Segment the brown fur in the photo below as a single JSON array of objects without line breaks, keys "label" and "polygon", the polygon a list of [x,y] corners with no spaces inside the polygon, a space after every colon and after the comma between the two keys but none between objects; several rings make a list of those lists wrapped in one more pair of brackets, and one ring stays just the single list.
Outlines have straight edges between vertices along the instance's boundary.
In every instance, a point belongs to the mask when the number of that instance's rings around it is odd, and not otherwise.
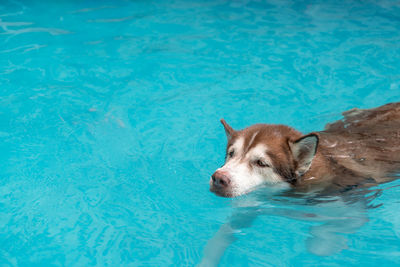
[{"label": "brown fur", "polygon": [[309,170],[299,177],[296,173],[297,163],[293,156],[289,143],[294,142],[302,137],[301,133],[289,127],[282,125],[257,124],[240,131],[235,131],[223,121],[227,134],[229,129],[227,151],[237,137],[244,137],[244,154],[257,144],[263,143],[269,148],[268,155],[273,162],[275,172],[296,188],[300,190],[310,190],[317,187],[346,189],[344,188],[360,185],[366,181],[376,183],[385,182],[393,178],[393,174],[400,169],[400,103],[392,103],[376,108],[366,110],[354,109],[344,112],[344,119],[327,125],[324,131],[312,133],[317,135],[319,139],[318,148]]}]

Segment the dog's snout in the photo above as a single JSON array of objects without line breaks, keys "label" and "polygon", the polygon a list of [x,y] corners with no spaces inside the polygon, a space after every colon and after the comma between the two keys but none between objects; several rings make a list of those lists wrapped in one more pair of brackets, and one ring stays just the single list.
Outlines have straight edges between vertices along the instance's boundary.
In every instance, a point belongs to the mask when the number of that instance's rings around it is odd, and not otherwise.
[{"label": "dog's snout", "polygon": [[214,185],[217,187],[227,187],[230,185],[231,181],[227,173],[222,171],[216,171],[212,176],[212,180]]}]

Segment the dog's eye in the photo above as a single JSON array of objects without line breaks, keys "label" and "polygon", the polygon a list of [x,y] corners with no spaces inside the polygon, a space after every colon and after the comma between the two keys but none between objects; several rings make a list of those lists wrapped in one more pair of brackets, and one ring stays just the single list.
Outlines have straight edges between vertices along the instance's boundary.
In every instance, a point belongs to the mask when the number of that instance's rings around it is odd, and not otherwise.
[{"label": "dog's eye", "polygon": [[233,157],[234,155],[234,150],[233,150],[229,152],[228,155],[229,157]]},{"label": "dog's eye", "polygon": [[257,160],[256,163],[257,166],[265,168],[263,167],[270,167],[269,164],[268,164],[261,160]]}]

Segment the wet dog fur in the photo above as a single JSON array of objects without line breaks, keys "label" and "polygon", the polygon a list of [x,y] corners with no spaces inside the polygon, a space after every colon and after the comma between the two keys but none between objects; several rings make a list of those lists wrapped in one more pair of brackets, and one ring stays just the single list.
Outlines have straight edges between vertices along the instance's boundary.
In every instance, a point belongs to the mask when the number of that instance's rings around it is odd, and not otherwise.
[{"label": "wet dog fur", "polygon": [[364,184],[376,184],[392,180],[395,173],[400,170],[400,103],[391,103],[377,108],[363,110],[355,108],[343,113],[344,119],[326,125],[323,131],[309,133],[305,135],[290,127],[283,125],[257,124],[241,130],[236,131],[222,119],[223,124],[228,140],[225,164],[214,173],[210,180],[210,190],[220,196],[233,197],[247,193],[262,185],[287,187],[300,191],[308,191],[317,190],[321,191],[343,190]]}]

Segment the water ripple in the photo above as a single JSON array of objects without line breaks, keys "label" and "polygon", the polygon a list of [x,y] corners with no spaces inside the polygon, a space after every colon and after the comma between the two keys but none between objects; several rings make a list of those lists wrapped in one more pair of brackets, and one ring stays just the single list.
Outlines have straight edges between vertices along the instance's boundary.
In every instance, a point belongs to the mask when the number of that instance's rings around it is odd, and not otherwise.
[{"label": "water ripple", "polygon": [[15,35],[13,36],[19,35],[25,33],[30,33],[45,32],[50,34],[53,35],[70,34],[71,32],[66,30],[54,28],[50,28],[34,27],[29,27],[31,28],[27,28],[16,30],[8,30],[4,32],[0,33],[0,35]]}]

